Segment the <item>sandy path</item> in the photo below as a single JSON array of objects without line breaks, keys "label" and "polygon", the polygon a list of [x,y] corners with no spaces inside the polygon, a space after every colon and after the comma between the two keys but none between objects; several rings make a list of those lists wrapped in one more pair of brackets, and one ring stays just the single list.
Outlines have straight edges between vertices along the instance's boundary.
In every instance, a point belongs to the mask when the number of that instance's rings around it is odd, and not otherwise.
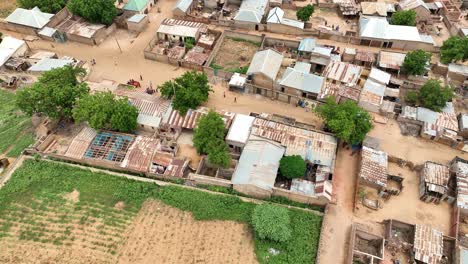
[{"label": "sandy path", "polygon": [[121,249],[118,263],[226,263],[257,263],[254,252],[253,239],[251,233],[245,225],[229,221],[195,221],[190,213],[181,211],[155,201],[147,201],[136,218],[133,226],[127,234],[128,239]]}]

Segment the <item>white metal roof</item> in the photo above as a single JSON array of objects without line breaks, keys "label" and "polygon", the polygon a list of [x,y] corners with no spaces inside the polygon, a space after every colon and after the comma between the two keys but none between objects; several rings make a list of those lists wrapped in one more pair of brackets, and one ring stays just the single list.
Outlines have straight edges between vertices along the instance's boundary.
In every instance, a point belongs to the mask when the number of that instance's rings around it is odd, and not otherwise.
[{"label": "white metal roof", "polygon": [[178,9],[185,13],[186,13],[189,8],[191,5],[193,1],[194,0],[178,0],[173,10]]},{"label": "white metal roof", "polygon": [[255,54],[249,67],[247,74],[256,73],[262,73],[272,80],[275,80],[280,68],[283,59],[283,55],[271,49],[260,51]]},{"label": "white metal roof", "polygon": [[[4,63],[18,51],[24,46],[26,46],[26,45],[25,41],[8,36],[5,36],[0,44],[0,66],[3,66]],[[21,54],[19,55],[23,55],[25,54]]]},{"label": "white metal roof", "polygon": [[399,7],[403,10],[407,10],[414,9],[420,6],[421,6],[427,10],[429,11],[429,7],[428,6],[424,1],[420,0],[404,0],[398,3]]},{"label": "white metal roof", "polygon": [[298,49],[299,51],[312,52],[313,50],[316,46],[316,40],[313,38],[305,38],[301,40]]},{"label": "white metal roof", "polygon": [[138,125],[142,125],[155,128],[159,126],[161,122],[161,118],[159,117],[145,114],[139,113],[137,120]]},{"label": "white metal roof", "polygon": [[50,20],[54,15],[52,14],[41,12],[38,7],[34,7],[33,9],[29,10],[21,8],[18,8],[7,17],[6,20],[7,22],[22,25],[31,27],[39,29],[43,28]]},{"label": "white metal roof", "polygon": [[237,14],[235,15],[234,20],[238,21],[256,23],[260,23],[265,13],[265,10],[268,4],[268,0],[243,0]]},{"label": "white metal roof", "polygon": [[468,76],[468,65],[458,64],[454,63],[450,63],[448,66],[448,71],[451,72],[462,74],[466,76]]},{"label": "white metal roof", "polygon": [[369,77],[369,78],[374,80],[383,84],[387,84],[390,82],[391,74],[388,73],[378,69],[374,67],[373,66],[370,72]]},{"label": "white metal roof", "polygon": [[413,41],[420,42],[422,41],[417,27],[394,25],[390,25],[385,17],[367,16],[361,16],[359,23],[360,28],[359,31],[361,38],[368,38],[388,40],[396,40]]},{"label": "white metal roof", "polygon": [[34,65],[29,68],[28,71],[37,72],[43,72],[51,70],[56,68],[60,68],[65,66],[68,65],[72,65],[74,60],[62,59],[44,58]]},{"label": "white metal roof", "polygon": [[57,31],[56,29],[49,27],[44,27],[43,29],[38,32],[38,34],[44,36],[49,37],[53,37],[53,36]]},{"label": "white metal roof", "polygon": [[324,78],[323,77],[308,73],[305,73],[302,71],[288,67],[284,73],[282,78],[280,82],[280,85],[297,89],[306,92],[318,94],[320,92],[324,82]]},{"label": "white metal roof", "polygon": [[193,27],[181,25],[171,25],[161,24],[157,32],[158,33],[166,34],[171,35],[187,37],[191,37],[195,38],[196,37],[199,30],[199,28],[197,27]]},{"label": "white metal roof", "polygon": [[147,17],[147,15],[143,14],[136,14],[134,15],[128,19],[128,22],[137,23],[141,22],[143,19]]},{"label": "white metal roof", "polygon": [[236,115],[229,130],[228,134],[226,138],[227,141],[240,142],[238,143],[246,144],[250,135],[251,129],[253,123],[255,118],[254,117],[242,114],[236,114]]},{"label": "white metal roof", "polygon": [[273,7],[269,12],[266,22],[269,23],[274,23],[281,24],[282,19],[283,21],[284,12],[281,8],[277,7]]}]

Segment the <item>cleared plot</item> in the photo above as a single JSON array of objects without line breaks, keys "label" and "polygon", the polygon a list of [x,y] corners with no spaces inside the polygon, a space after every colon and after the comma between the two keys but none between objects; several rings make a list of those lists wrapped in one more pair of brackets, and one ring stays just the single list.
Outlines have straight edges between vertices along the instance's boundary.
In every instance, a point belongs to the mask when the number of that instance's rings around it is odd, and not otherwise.
[{"label": "cleared plot", "polygon": [[5,17],[6,17],[17,7],[16,0],[4,0],[0,1],[0,17],[4,18]]},{"label": "cleared plot", "polygon": [[[155,263],[258,263],[314,263],[322,217],[307,212],[289,209],[293,238],[287,243],[282,244],[260,239],[253,235],[249,223],[254,204],[244,202],[236,197],[217,195],[174,187],[162,187],[150,183],[135,181],[53,162],[26,160],[22,166],[15,171],[11,179],[0,191],[0,263]],[[279,255],[270,255],[269,248],[279,250]]]},{"label": "cleared plot", "polygon": [[240,71],[247,71],[249,65],[252,58],[258,49],[261,43],[259,43],[238,38],[225,37],[218,52],[211,65],[211,67],[221,69],[227,71],[233,72]]}]

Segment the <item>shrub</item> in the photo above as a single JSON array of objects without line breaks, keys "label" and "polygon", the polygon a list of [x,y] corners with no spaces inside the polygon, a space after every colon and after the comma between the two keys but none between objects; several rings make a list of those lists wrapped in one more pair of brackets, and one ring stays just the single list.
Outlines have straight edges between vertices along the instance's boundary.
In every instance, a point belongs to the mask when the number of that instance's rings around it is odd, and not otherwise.
[{"label": "shrub", "polygon": [[426,72],[426,68],[430,61],[431,55],[431,53],[425,52],[426,51],[419,49],[421,50],[417,50],[409,52],[406,55],[402,66],[402,70],[406,73],[414,75],[422,75]]},{"label": "shrub", "polygon": [[308,5],[301,8],[297,10],[296,14],[297,18],[298,19],[304,22],[307,22],[310,18],[314,12],[314,6],[309,4]]},{"label": "shrub", "polygon": [[411,26],[415,26],[416,22],[416,12],[413,10],[400,10],[396,12],[392,15],[392,17],[390,23],[394,25]]},{"label": "shrub", "polygon": [[297,155],[293,155],[291,156],[287,156],[283,157],[280,161],[280,167],[279,167],[281,175],[287,178],[291,179],[296,178],[303,177],[306,171],[306,164],[304,160],[301,156]]},{"label": "shrub", "polygon": [[440,49],[441,58],[441,62],[447,64],[451,62],[458,61],[463,61],[468,59],[468,37],[461,38],[461,37],[456,36],[448,38],[445,42],[444,40],[442,47]]},{"label": "shrub", "polygon": [[277,206],[270,204],[261,204],[256,206],[253,212],[252,217],[252,224],[257,235],[262,239],[267,239],[272,240],[278,242],[286,242],[291,238],[290,219],[287,209],[282,207]]}]

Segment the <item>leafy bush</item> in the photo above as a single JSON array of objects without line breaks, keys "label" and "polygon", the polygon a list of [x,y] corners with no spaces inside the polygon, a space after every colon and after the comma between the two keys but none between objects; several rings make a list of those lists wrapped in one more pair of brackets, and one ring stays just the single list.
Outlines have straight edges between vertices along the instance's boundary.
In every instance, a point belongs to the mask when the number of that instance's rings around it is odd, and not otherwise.
[{"label": "leafy bush", "polygon": [[413,10],[399,10],[393,14],[391,18],[390,23],[394,25],[411,26],[415,26],[416,24],[416,12]]},{"label": "leafy bush", "polygon": [[185,39],[185,47],[189,50],[193,48],[195,44],[195,39],[191,37],[189,37]]},{"label": "leafy bush", "polygon": [[464,61],[468,59],[468,37],[453,36],[444,41],[442,46],[440,49],[441,61],[446,64],[457,61]]},{"label": "leafy bush", "polygon": [[298,19],[304,22],[307,22],[310,18],[314,12],[314,6],[309,4],[297,10],[296,14],[297,18]]},{"label": "leafy bush", "polygon": [[267,239],[278,242],[284,242],[288,241],[291,237],[290,221],[290,217],[286,208],[281,207],[270,204],[261,204],[256,206],[253,212],[252,217],[252,224],[257,235],[262,239]]},{"label": "leafy bush", "polygon": [[419,97],[419,93],[415,91],[410,91],[406,93],[405,101],[409,104],[414,105],[418,103]]},{"label": "leafy bush", "polygon": [[69,0],[68,9],[75,15],[80,16],[93,23],[101,23],[106,25],[110,25],[113,23],[113,19],[117,16],[117,9],[114,4],[116,2],[113,0]]},{"label": "leafy bush", "polygon": [[442,87],[440,81],[432,79],[426,82],[421,88],[419,92],[419,100],[423,106],[437,112],[439,112],[446,106],[447,102],[453,98],[453,90],[449,87]]},{"label": "leafy bush", "polygon": [[18,5],[23,8],[27,9],[31,9],[35,7],[38,7],[42,12],[49,13],[54,13],[54,14],[61,10],[65,6],[67,1],[65,0],[17,0]]},{"label": "leafy bush", "polygon": [[402,67],[403,72],[414,75],[422,75],[426,72],[428,64],[429,64],[431,56],[431,53],[426,52],[423,50],[419,49],[419,50],[412,51],[407,53],[404,60]]},{"label": "leafy bush", "polygon": [[291,179],[295,178],[304,177],[304,175],[306,171],[306,164],[304,160],[301,156],[297,155],[294,155],[290,156],[285,156],[280,160],[280,164],[279,168],[281,175],[287,178]]}]

